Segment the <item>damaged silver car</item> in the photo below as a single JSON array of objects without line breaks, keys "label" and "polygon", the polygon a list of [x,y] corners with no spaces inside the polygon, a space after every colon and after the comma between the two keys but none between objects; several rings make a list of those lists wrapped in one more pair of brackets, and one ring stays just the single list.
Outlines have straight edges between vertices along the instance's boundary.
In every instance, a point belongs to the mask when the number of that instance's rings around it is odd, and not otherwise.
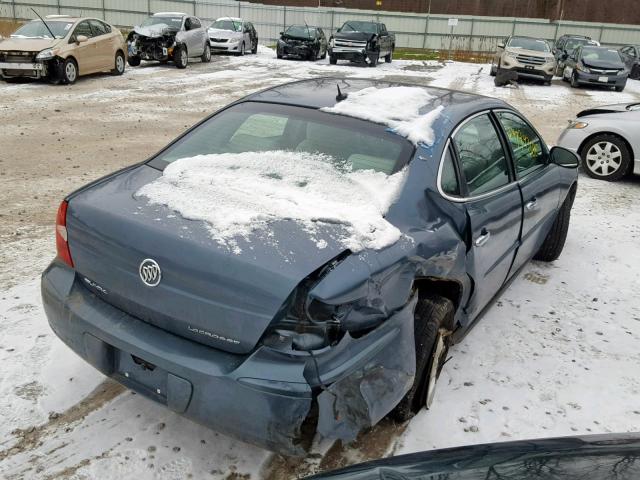
[{"label": "damaged silver car", "polygon": [[[389,414],[403,421],[430,404],[449,346],[460,341],[503,288],[531,258],[549,262],[559,257],[566,239],[577,182],[578,156],[558,146],[550,150],[525,117],[501,100],[456,91],[352,78],[306,80],[274,87],[239,100],[210,116],[150,159],[107,176],[72,193],[61,202],[56,223],[57,257],[42,275],[42,300],[51,328],[71,349],[107,376],[189,418],[236,438],[285,454],[302,455],[312,433],[348,441]],[[397,103],[409,114],[405,123],[389,125],[380,109],[394,109]],[[358,243],[350,233],[356,226],[371,243]],[[381,123],[362,118],[367,103]],[[253,219],[246,229],[235,230],[246,212]],[[222,222],[233,232],[227,235],[204,217]],[[174,192],[153,202],[152,192]],[[359,200],[345,221],[343,211],[354,205],[356,192]],[[376,224],[360,222],[366,216],[375,216]],[[182,183],[193,177],[195,188]],[[386,208],[377,207],[384,195]]]},{"label": "damaged silver car", "polygon": [[209,39],[200,19],[180,12],[161,12],[153,15],[132,30],[127,37],[128,55],[128,65],[135,67],[140,65],[141,60],[166,62],[173,61],[177,68],[183,69],[187,67],[189,58],[200,58],[202,62],[210,62],[211,58]]}]

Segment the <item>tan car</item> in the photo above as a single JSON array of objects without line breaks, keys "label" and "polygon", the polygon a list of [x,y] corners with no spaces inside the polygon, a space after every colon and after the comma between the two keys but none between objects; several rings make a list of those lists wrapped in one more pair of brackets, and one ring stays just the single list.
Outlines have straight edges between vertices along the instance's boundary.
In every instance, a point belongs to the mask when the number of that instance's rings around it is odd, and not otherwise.
[{"label": "tan car", "polygon": [[[498,44],[498,48],[492,59],[490,74],[495,77],[497,73],[506,71],[517,72],[517,77],[520,78],[543,81],[547,85],[551,83],[556,67],[556,61],[549,45],[546,40],[538,38],[519,36],[510,36],[505,41]],[[498,78],[495,85],[499,85]]]},{"label": "tan car", "polygon": [[126,45],[123,37],[118,29],[98,19],[55,15],[31,21],[22,26],[8,38],[0,40],[0,76],[5,79],[16,78],[44,78],[57,83],[73,84],[78,76],[107,71],[120,75],[124,72],[126,61]]}]

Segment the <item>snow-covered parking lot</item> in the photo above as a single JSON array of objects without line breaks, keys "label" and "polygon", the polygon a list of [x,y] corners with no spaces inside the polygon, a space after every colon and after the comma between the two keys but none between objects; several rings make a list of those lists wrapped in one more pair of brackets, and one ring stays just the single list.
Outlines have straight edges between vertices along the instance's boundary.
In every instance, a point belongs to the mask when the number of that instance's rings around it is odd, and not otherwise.
[{"label": "snow-covered parking lot", "polygon": [[640,176],[613,184],[595,181],[582,174],[567,243],[561,258],[552,264],[530,263],[461,344],[455,346],[441,376],[434,405],[403,426],[386,420],[348,446],[317,441],[304,461],[286,459],[226,437],[183,418],[103,377],[66,348],[49,329],[40,301],[39,274],[54,256],[53,223],[55,211],[65,193],[106,173],[146,158],[206,114],[248,93],[291,80],[322,76],[383,78],[462,90],[503,98],[527,115],[551,145],[574,113],[594,105],[640,101],[640,82],[630,80],[624,93],[601,90],[573,89],[556,78],[551,86],[528,84],[515,88],[495,88],[486,65],[408,61],[396,61],[373,68],[279,60],[271,50],[261,49],[258,54],[244,57],[215,57],[210,64],[193,63],[185,70],[152,64],[128,70],[123,77],[92,76],[66,88],[39,83],[0,84],[0,241],[0,478],[151,479],[214,478],[286,479],[386,455],[474,443],[577,434],[640,431]]}]

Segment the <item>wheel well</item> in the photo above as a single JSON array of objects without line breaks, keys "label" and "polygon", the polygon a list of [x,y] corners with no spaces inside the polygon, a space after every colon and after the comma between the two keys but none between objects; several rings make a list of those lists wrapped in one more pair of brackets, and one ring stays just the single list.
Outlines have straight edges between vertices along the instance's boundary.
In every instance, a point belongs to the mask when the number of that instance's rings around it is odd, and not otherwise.
[{"label": "wheel well", "polygon": [[622,140],[625,144],[629,151],[631,156],[632,161],[635,157],[634,152],[630,144],[627,139],[619,134],[612,132],[605,131],[601,131],[592,134],[585,138],[579,147],[578,152],[582,158],[582,151],[585,145],[592,139],[597,136],[604,135],[609,135],[614,136]]},{"label": "wheel well", "polygon": [[434,293],[443,297],[447,298],[453,302],[456,312],[458,308],[462,297],[463,288],[461,284],[454,280],[445,279],[434,277],[423,277],[415,280],[414,285],[417,289],[420,297],[426,293]]}]

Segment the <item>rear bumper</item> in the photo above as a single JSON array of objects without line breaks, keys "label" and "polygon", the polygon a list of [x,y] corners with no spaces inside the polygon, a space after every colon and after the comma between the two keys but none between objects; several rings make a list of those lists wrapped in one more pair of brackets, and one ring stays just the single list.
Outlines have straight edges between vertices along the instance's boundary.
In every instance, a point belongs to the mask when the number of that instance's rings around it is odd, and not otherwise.
[{"label": "rear bumper", "polygon": [[[97,369],[128,387],[197,422],[223,433],[277,452],[292,455],[303,454],[300,431],[303,423],[307,420],[314,404],[319,403],[318,431],[326,437],[350,440],[363,428],[374,425],[393,408],[410,388],[415,371],[415,356],[413,332],[413,315],[414,299],[374,330],[356,340],[347,333],[337,345],[316,352],[317,369],[306,352],[287,353],[261,346],[249,355],[230,354],[177,336],[139,320],[112,306],[83,286],[74,270],[55,260],[43,273],[41,286],[44,308],[52,329],[72,350]],[[321,382],[329,391],[318,395]]]}]

